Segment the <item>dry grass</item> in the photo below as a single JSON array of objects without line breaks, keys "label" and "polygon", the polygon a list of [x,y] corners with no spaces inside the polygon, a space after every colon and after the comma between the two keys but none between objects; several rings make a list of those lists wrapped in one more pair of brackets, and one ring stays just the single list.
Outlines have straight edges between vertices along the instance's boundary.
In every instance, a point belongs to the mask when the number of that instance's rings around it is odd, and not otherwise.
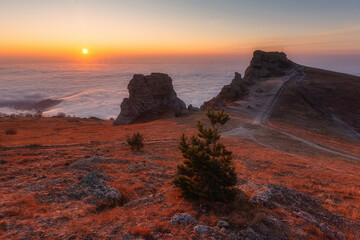
[{"label": "dry grass", "polygon": [[146,239],[151,239],[153,238],[153,234],[151,230],[152,229],[150,229],[146,227],[137,227],[139,226],[135,227],[131,230],[131,234],[135,236],[140,236]]},{"label": "dry grass", "polygon": [[158,233],[170,233],[171,231],[170,226],[168,222],[163,222],[155,221],[153,225],[154,231]]},{"label": "dry grass", "polygon": [[[25,230],[14,226],[25,224],[36,232],[44,232],[51,238],[59,237],[68,238],[74,235],[80,238],[90,233],[100,239],[107,238],[117,224],[122,228],[121,234],[130,233],[149,238],[156,236],[161,238],[170,233],[178,239],[186,239],[194,235],[193,228],[169,227],[168,222],[175,213],[187,212],[210,226],[214,226],[219,219],[225,218],[234,225],[241,228],[262,220],[265,212],[283,218],[294,226],[301,224],[279,209],[269,210],[249,205],[245,202],[237,201],[231,206],[213,206],[204,214],[198,204],[184,200],[177,189],[172,187],[171,179],[176,172],[176,166],[183,160],[177,147],[180,134],[184,131],[188,136],[196,133],[196,116],[185,118],[159,121],[128,126],[113,127],[111,121],[99,121],[86,120],[70,121],[66,118],[12,119],[0,119],[0,129],[15,128],[22,130],[13,136],[0,135],[1,154],[6,154],[7,163],[0,176],[0,180],[4,187],[0,189],[0,195],[3,202],[0,206],[0,215],[4,216],[0,221],[0,235],[2,239],[18,238]],[[326,156],[316,157],[299,154],[290,154],[260,146],[250,141],[227,138],[222,139],[233,153],[238,177],[265,183],[275,183],[307,193],[322,200],[326,209],[343,215],[350,220],[359,220],[360,187],[359,164],[339,158]],[[157,200],[146,205],[141,204],[130,207],[119,206],[99,212],[93,211],[93,207],[81,201],[55,202],[50,199],[64,192],[69,185],[78,183],[81,176],[79,172],[70,171],[69,165],[81,158],[96,155],[120,160],[117,162],[102,163],[97,165],[112,179],[106,182],[120,191],[126,204],[152,195]],[[126,135],[130,135],[135,131],[141,131],[144,136],[145,150],[139,153],[133,153],[126,144]],[[131,173],[128,169],[132,164],[143,162],[156,165],[154,169],[146,169]],[[312,233],[304,238],[309,239],[321,236],[316,227],[303,230]],[[354,239],[350,230],[345,234],[350,239]],[[164,195],[162,200],[158,201],[160,193]],[[41,202],[41,197],[51,200]],[[6,233],[1,232],[6,227]]]}]

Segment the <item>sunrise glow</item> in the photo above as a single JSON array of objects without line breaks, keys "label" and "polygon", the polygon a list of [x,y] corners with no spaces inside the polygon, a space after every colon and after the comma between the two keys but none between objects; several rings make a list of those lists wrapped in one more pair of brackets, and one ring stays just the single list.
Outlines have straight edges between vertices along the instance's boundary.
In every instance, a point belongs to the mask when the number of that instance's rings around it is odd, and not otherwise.
[{"label": "sunrise glow", "polygon": [[264,1],[195,1],[160,1],[151,2],[142,0],[138,1],[58,1],[23,1],[0,2],[0,60],[37,58],[79,60],[79,48],[84,56],[86,51],[82,46],[85,41],[91,49],[91,60],[114,59],[121,57],[160,55],[178,56],[189,55],[249,55],[256,49],[271,51],[285,51],[290,54],[349,55],[360,54],[360,29],[359,16],[360,2],[352,0],[344,4],[340,4],[336,1],[327,2],[325,9],[320,0],[311,3],[300,1]]},{"label": "sunrise glow", "polygon": [[85,48],[81,50],[83,51],[82,52],[83,54],[87,54],[88,52],[89,51]]}]

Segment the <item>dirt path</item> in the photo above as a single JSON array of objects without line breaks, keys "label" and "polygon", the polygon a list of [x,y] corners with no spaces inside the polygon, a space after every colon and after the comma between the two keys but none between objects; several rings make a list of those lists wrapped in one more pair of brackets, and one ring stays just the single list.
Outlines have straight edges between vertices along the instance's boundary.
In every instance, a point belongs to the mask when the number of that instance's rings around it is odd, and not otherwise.
[{"label": "dirt path", "polygon": [[253,124],[263,124],[267,122],[275,107],[279,99],[283,92],[286,88],[288,83],[292,81],[293,78],[297,78],[296,73],[295,71],[291,71],[286,75],[278,80],[278,84],[271,90],[269,99],[267,98],[265,103],[260,110],[256,116],[253,121]]},{"label": "dirt path", "polygon": [[[268,144],[263,142],[256,138],[256,133],[260,131],[270,131],[276,134],[280,134],[289,138],[307,145],[312,148],[332,154],[351,159],[360,161],[360,157],[348,152],[332,147],[322,145],[297,136],[292,134],[270,126],[267,123],[281,96],[284,91],[290,83],[295,83],[301,90],[304,97],[311,101],[311,107],[317,106],[321,111],[325,111],[326,115],[332,118],[334,121],[347,135],[357,139],[360,137],[359,133],[355,132],[352,128],[338,118],[328,110],[326,106],[322,104],[310,95],[302,85],[301,81],[306,77],[304,71],[305,67],[299,66],[299,67],[291,71],[283,77],[275,79],[271,79],[272,85],[265,96],[256,97],[255,88],[253,87],[247,100],[247,104],[257,104],[261,101],[263,104],[260,109],[253,118],[251,125],[257,126],[256,128],[252,127],[242,126],[237,127],[229,131],[223,133],[224,136],[241,137],[250,139],[267,148],[273,148]],[[263,87],[266,83],[262,83]]]}]

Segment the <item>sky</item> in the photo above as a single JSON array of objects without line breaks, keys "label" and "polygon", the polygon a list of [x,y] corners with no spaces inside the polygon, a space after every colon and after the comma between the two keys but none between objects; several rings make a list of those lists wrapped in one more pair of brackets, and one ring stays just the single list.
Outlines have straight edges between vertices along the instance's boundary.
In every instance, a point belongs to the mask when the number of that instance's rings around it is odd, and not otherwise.
[{"label": "sky", "polygon": [[[360,56],[360,0],[190,0],[23,0],[0,0],[0,60],[5,61],[37,60],[41,59],[54,60],[80,60],[85,58],[95,60],[142,57],[211,56],[249,55],[256,49],[271,51],[283,51],[297,56],[315,55],[319,56],[338,55]],[[88,49],[88,54],[82,54],[82,48]]]}]

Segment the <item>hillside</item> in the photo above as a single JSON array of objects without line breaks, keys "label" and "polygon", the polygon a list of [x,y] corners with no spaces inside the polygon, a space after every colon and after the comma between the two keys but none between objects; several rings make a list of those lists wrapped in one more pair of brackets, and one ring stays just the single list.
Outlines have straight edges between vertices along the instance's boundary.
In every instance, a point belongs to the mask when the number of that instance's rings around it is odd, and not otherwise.
[{"label": "hillside", "polygon": [[[180,134],[195,135],[197,119],[206,122],[204,111],[193,112],[187,116],[161,119],[149,122],[129,125],[113,126],[113,121],[62,117],[0,118],[0,165],[2,169],[0,179],[0,239],[7,239],[339,239],[360,239],[360,168],[359,119],[360,81],[358,77],[301,66],[279,57],[290,64],[279,64],[266,54],[258,60],[256,55],[240,84],[244,84],[248,91],[237,99],[226,104],[226,110],[231,116],[230,122],[222,130],[222,141],[233,153],[238,180],[237,186],[239,190],[234,203],[200,204],[184,200],[172,183],[177,165],[183,161],[178,145]],[[132,152],[126,142],[127,137],[139,131],[144,135],[145,149],[139,152]]]}]

